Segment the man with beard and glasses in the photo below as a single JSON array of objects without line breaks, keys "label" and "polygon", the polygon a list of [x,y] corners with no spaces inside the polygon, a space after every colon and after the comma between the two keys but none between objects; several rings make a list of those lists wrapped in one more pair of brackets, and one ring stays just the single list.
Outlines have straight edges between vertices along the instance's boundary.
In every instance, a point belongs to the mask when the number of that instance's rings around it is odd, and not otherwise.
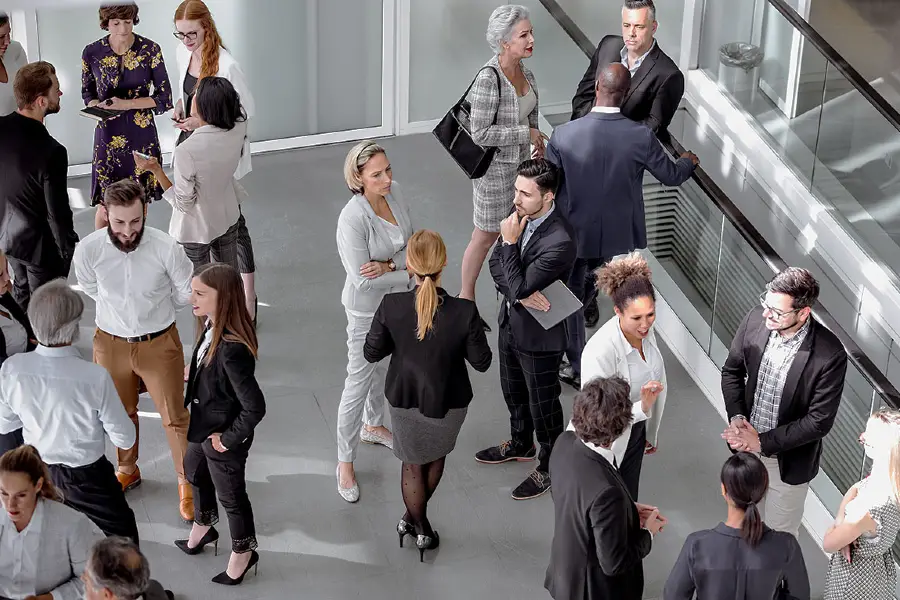
[{"label": "man with beard and glasses", "polygon": [[822,451],[822,441],[834,424],[841,399],[847,365],[847,354],[839,339],[812,316],[811,309],[819,294],[819,284],[806,269],[788,268],[774,277],[760,296],[760,305],[747,314],[735,335],[721,375],[722,390],[730,425],[722,435],[733,451],[748,451],[759,455],[769,474],[769,486],[764,505],[759,507],[766,524],[771,528],[798,536],[809,483],[817,474]]},{"label": "man with beard and glasses", "polygon": [[[193,267],[184,250],[172,237],[157,229],[145,226],[146,210],[143,188],[133,180],[120,180],[105,190],[104,201],[108,216],[108,228],[95,231],[77,245],[73,261],[76,277],[84,292],[96,302],[96,326],[93,348],[94,361],[110,372],[126,411],[137,429],[139,389],[143,382],[161,417],[177,475],[181,518],[192,522],[194,513],[191,487],[185,478],[183,462],[186,451],[189,414],[184,405],[183,376],[185,362],[181,340],[175,322],[176,310],[189,305]],[[125,492],[141,484],[141,473],[137,466],[139,444],[135,444],[131,449],[118,451],[118,478]]]},{"label": "man with beard and glasses", "polygon": [[14,275],[13,296],[23,310],[27,309],[32,292],[44,283],[56,278],[67,277],[74,248],[77,241],[67,190],[68,157],[66,149],[50,135],[44,124],[45,116],[59,112],[62,93],[55,69],[50,63],[41,61],[26,65],[18,71],[13,86],[18,110],[0,118],[0,237],[0,248],[5,252]]}]

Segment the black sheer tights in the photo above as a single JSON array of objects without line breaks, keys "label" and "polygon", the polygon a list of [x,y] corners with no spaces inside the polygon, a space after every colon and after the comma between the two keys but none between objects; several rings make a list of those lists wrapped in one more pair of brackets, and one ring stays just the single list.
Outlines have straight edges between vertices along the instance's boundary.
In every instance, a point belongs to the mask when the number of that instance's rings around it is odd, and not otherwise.
[{"label": "black sheer tights", "polygon": [[433,534],[433,530],[427,518],[427,502],[431,498],[443,475],[445,460],[445,456],[430,463],[422,465],[403,463],[401,477],[402,496],[407,510],[404,520],[414,525],[417,533],[430,536]]}]

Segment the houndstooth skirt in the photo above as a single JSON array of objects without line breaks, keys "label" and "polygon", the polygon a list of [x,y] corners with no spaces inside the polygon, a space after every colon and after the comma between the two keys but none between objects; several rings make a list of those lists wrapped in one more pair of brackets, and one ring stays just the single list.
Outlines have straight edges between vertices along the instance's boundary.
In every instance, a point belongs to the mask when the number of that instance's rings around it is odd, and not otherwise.
[{"label": "houndstooth skirt", "polygon": [[393,435],[393,451],[396,457],[403,462],[411,464],[426,464],[447,456],[453,449],[467,413],[467,408],[450,409],[443,418],[433,418],[424,416],[417,408],[401,409],[389,405]]},{"label": "houndstooth skirt", "polygon": [[472,181],[473,187],[473,202],[474,206],[473,221],[475,227],[483,231],[492,232],[500,232],[500,222],[512,213],[515,191],[515,182],[518,163],[499,162],[494,160],[483,177]]}]

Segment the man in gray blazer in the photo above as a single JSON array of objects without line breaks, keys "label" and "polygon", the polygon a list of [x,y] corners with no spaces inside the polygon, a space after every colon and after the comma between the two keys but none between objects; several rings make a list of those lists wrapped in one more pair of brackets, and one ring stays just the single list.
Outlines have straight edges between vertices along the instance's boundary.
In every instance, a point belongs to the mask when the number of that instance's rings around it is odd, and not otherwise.
[{"label": "man in gray blazer", "polygon": [[[620,108],[631,83],[631,74],[621,63],[611,63],[599,72],[595,85],[595,106],[588,115],[556,127],[547,150],[547,158],[562,170],[562,178],[558,195],[558,204],[577,233],[578,256],[567,285],[583,302],[589,298],[585,283],[585,274],[616,256],[647,246],[646,229],[643,199],[643,175],[647,169],[665,185],[679,186],[690,177],[699,161],[694,153],[686,153],[677,161],[672,162],[649,127],[622,116]],[[561,368],[559,378],[580,390],[580,358],[585,342],[584,312],[578,311],[569,318],[569,345],[566,353],[569,363]]]}]

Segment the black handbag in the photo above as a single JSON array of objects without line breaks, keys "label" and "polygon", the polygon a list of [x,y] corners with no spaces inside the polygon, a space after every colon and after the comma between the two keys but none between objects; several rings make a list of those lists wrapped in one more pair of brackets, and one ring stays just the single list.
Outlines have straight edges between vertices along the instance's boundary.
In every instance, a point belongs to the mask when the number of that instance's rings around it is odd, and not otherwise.
[{"label": "black handbag", "polygon": [[[460,99],[447,113],[434,129],[433,134],[470,179],[477,179],[484,176],[499,148],[492,146],[484,147],[474,142],[470,133],[471,116],[471,107],[467,97],[473,86],[478,75],[477,75]],[[498,94],[502,93],[499,74],[495,68],[488,66],[478,70],[491,69],[494,73],[497,80]],[[492,124],[496,124],[497,117],[496,113]]]}]

